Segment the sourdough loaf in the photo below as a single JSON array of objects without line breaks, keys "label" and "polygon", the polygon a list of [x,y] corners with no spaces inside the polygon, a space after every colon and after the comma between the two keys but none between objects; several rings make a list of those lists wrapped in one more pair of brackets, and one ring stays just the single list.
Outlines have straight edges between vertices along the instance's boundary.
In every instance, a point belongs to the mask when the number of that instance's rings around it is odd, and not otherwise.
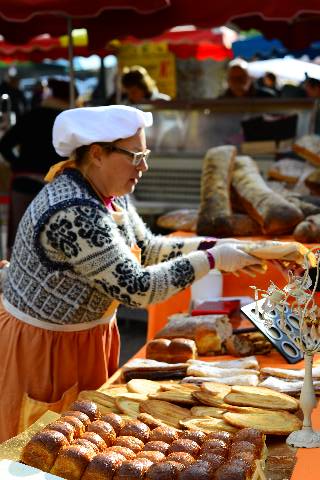
[{"label": "sourdough loaf", "polygon": [[232,213],[230,194],[230,189],[233,166],[236,154],[236,148],[232,146],[220,146],[210,149],[207,153],[204,159],[201,183],[201,196],[200,209],[197,226],[197,232],[201,235],[212,235],[213,233],[218,236],[227,236],[233,234]]},{"label": "sourdough loaf", "polygon": [[195,359],[197,355],[197,349],[194,340],[182,338],[171,339],[159,338],[161,339],[156,339],[149,342],[146,347],[146,358],[156,360],[161,362],[176,363],[183,363],[190,359]]},{"label": "sourdough loaf", "polygon": [[302,220],[303,214],[298,208],[291,204],[280,195],[272,191],[266,184],[260,173],[256,164],[250,157],[242,156],[238,156],[235,161],[232,184],[248,213],[261,225],[263,232],[267,234],[278,233],[288,233]]}]

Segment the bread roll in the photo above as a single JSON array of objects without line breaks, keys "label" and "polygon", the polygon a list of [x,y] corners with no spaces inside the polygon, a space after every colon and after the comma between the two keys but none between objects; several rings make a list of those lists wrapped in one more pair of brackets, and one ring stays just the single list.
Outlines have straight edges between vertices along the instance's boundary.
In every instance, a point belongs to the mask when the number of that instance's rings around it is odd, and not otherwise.
[{"label": "bread roll", "polygon": [[230,189],[232,173],[236,152],[236,148],[232,146],[222,146],[209,149],[204,158],[201,181],[201,195],[200,208],[197,225],[197,233],[200,235],[212,235],[223,236],[232,236],[233,232],[232,219],[232,212],[230,194]]},{"label": "bread roll", "polygon": [[86,429],[91,422],[89,416],[84,413],[79,411],[75,411],[67,410],[69,411],[62,412],[60,417],[63,421],[63,417],[68,416],[76,417],[77,418],[82,422]]},{"label": "bread roll", "polygon": [[96,444],[93,443],[86,439],[82,438],[78,438],[72,442],[72,445],[82,445],[88,448],[93,448],[95,453],[97,454],[100,453],[99,449]]},{"label": "bread roll", "polygon": [[168,451],[169,455],[170,453],[179,452],[184,452],[189,454],[193,456],[194,458],[198,456],[200,449],[199,445],[195,442],[191,440],[183,439],[180,439],[173,441]]},{"label": "bread roll", "polygon": [[248,478],[247,474],[248,470],[247,466],[236,463],[234,461],[230,461],[220,466],[215,473],[215,480],[247,480]]},{"label": "bread roll", "polygon": [[116,437],[115,431],[114,430],[112,426],[108,423],[101,420],[97,420],[93,422],[88,426],[88,432],[93,432],[98,434],[103,439],[107,446],[112,446],[115,441]]},{"label": "bread roll", "polygon": [[206,440],[216,439],[223,440],[226,444],[230,445],[231,441],[232,443],[233,437],[234,435],[229,432],[225,431],[217,431],[213,432],[207,433]]},{"label": "bread roll", "polygon": [[178,431],[175,428],[171,427],[166,427],[162,426],[164,427],[158,427],[153,430],[150,434],[150,441],[162,441],[168,443],[172,443],[173,441],[178,439],[179,435]]},{"label": "bread roll", "polygon": [[128,448],[134,452],[137,453],[143,449],[144,445],[142,441],[135,437],[131,436],[119,436],[114,443],[115,446],[119,446]]},{"label": "bread roll", "polygon": [[21,462],[33,467],[37,468],[46,472],[50,471],[56,459],[61,448],[68,446],[68,442],[65,435],[57,431],[44,430],[35,434],[25,446],[22,451],[21,458]]},{"label": "bread roll", "polygon": [[185,466],[187,466],[191,464],[195,461],[194,457],[188,453],[179,451],[180,452],[175,452],[171,453],[167,456],[167,460],[169,461],[173,461],[181,464]]},{"label": "bread roll", "polygon": [[127,459],[120,454],[113,452],[109,452],[107,453],[99,454],[95,456],[89,464],[84,473],[81,480],[111,480],[121,465]]},{"label": "bread roll", "polygon": [[84,424],[80,419],[75,416],[70,416],[72,415],[68,416],[61,417],[63,420],[64,421],[68,423],[73,427],[74,431],[74,438],[77,438],[81,436],[86,430],[86,428]]},{"label": "bread roll", "polygon": [[150,433],[150,429],[147,425],[142,422],[138,420],[128,420],[125,425],[121,428],[119,435],[122,436],[131,436],[135,437],[145,443],[149,440]]},{"label": "bread roll", "polygon": [[99,452],[103,452],[107,449],[107,445],[106,443],[100,435],[94,432],[88,431],[83,434],[81,438],[87,440],[93,444],[98,448]]},{"label": "bread roll", "polygon": [[220,439],[209,439],[204,442],[201,449],[201,454],[209,452],[214,453],[223,457],[226,458],[228,454],[228,450],[229,448],[228,444],[224,441]]},{"label": "bread roll", "polygon": [[114,452],[119,453],[125,457],[127,461],[128,460],[132,460],[136,457],[136,453],[131,450],[131,449],[121,446],[113,445],[115,446],[110,447],[105,451],[108,452]]},{"label": "bread roll", "polygon": [[197,350],[196,345],[194,341],[190,339],[180,338],[173,339],[171,340],[163,338],[164,339],[156,339],[151,341],[147,343],[146,350],[146,358],[151,359],[158,361],[170,363],[182,363],[186,362],[190,359],[195,359],[197,356]]},{"label": "bread roll", "polygon": [[208,462],[212,465],[213,469],[213,470],[217,470],[225,461],[225,457],[222,456],[212,452],[213,451],[207,451],[209,452],[201,453],[198,459],[201,460],[207,461]]},{"label": "bread roll", "polygon": [[241,156],[236,158],[234,168],[232,184],[243,205],[250,216],[256,220],[262,228],[263,233],[270,234],[290,233],[293,229],[303,218],[302,212],[298,208],[291,204],[280,195],[271,190],[266,184],[261,175],[256,164],[250,157]]},{"label": "bread roll", "polygon": [[139,420],[146,424],[150,429],[151,430],[152,430],[160,426],[165,426],[165,424],[158,419],[154,418],[152,415],[145,413],[140,413],[137,418]]},{"label": "bread roll", "polygon": [[189,466],[179,474],[179,480],[205,480],[212,479],[214,474],[213,465],[206,461],[202,460],[198,460]]},{"label": "bread roll", "polygon": [[234,434],[233,439],[234,442],[244,441],[249,442],[255,445],[256,449],[256,451],[260,457],[260,455],[265,445],[265,435],[259,430],[252,428],[243,428]]},{"label": "bread roll", "polygon": [[144,458],[145,459],[137,459],[129,461],[123,462],[117,471],[114,477],[113,476],[114,480],[130,480],[143,479],[146,473],[153,463],[149,460]]},{"label": "bread roll", "polygon": [[101,414],[98,408],[97,404],[91,401],[83,400],[77,400],[71,404],[69,410],[79,411],[85,413],[89,418],[91,422],[98,420],[101,416]]},{"label": "bread roll", "polygon": [[110,424],[113,428],[117,436],[118,436],[121,429],[125,425],[125,421],[124,420],[121,416],[116,414],[112,412],[102,416],[101,419],[101,420],[106,422]]},{"label": "bread roll", "polygon": [[164,214],[157,218],[156,222],[159,227],[170,230],[175,231],[180,230],[178,231],[196,232],[197,221],[198,217],[198,210],[194,209],[179,209]]},{"label": "bread roll", "polygon": [[54,475],[59,476],[68,480],[80,480],[85,470],[89,463],[95,455],[94,448],[88,448],[82,445],[70,445],[72,446],[65,447],[61,450],[50,472]]},{"label": "bread roll", "polygon": [[179,464],[174,465],[174,462],[164,462],[155,464],[150,467],[145,477],[146,480],[177,480],[179,473]]},{"label": "bread roll", "polygon": [[186,439],[191,440],[195,442],[200,446],[201,446],[206,438],[206,434],[203,432],[199,430],[194,430],[196,431],[186,431],[182,432],[179,436],[180,439]]},{"label": "bread roll", "polygon": [[146,458],[153,462],[154,463],[158,463],[164,460],[165,459],[165,455],[161,452],[153,451],[142,451],[137,454],[136,458]]},{"label": "bread roll", "polygon": [[231,445],[229,453],[230,457],[233,457],[235,453],[240,452],[238,451],[244,452],[248,452],[256,456],[256,458],[260,458],[259,457],[257,450],[256,445],[247,441],[241,440],[243,441],[239,441],[235,442]]},{"label": "bread roll", "polygon": [[166,455],[170,446],[168,443],[161,441],[150,441],[145,444],[143,448],[144,451],[159,451],[165,454]]},{"label": "bread roll", "polygon": [[62,421],[58,420],[49,424],[45,427],[46,429],[51,430],[57,431],[61,433],[65,436],[69,443],[71,443],[76,437],[75,432],[75,428],[69,423],[65,421]]}]

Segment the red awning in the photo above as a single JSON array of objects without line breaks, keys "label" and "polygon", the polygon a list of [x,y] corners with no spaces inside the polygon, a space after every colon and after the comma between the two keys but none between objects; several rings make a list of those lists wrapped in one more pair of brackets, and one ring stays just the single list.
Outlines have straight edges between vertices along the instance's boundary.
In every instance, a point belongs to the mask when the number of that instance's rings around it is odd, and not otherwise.
[{"label": "red awning", "polygon": [[[66,15],[73,16],[73,28],[87,28],[89,32],[90,43],[95,45],[102,46],[109,40],[129,35],[141,38],[154,36],[174,26],[191,24],[201,28],[205,28],[224,25],[231,21],[239,25],[247,17],[256,23],[251,25],[263,31],[258,22],[265,24],[267,29],[268,21],[271,29],[277,27],[280,33],[284,32],[283,27],[292,25],[311,20],[310,29],[303,29],[303,35],[307,35],[310,44],[310,37],[320,30],[316,27],[311,29],[311,25],[318,21],[320,13],[320,0],[293,0],[284,2],[272,0],[257,3],[257,0],[242,0],[238,2],[231,0],[226,0],[219,2],[211,0],[109,0],[2,0],[0,6],[0,32],[9,40],[20,43],[27,38],[43,33],[49,33],[54,36],[63,35],[66,31]],[[299,41],[305,42],[298,28]],[[20,21],[18,28],[11,22]]]}]

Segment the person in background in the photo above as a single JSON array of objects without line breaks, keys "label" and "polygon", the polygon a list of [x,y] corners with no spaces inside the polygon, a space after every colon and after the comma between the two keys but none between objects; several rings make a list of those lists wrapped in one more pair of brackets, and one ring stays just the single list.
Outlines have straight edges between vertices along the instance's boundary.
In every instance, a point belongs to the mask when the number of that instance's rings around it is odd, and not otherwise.
[{"label": "person in background", "polygon": [[150,304],[161,302],[192,284],[215,268],[231,272],[252,267],[262,262],[243,251],[240,241],[231,239],[171,238],[154,235],[146,226],[128,198],[148,167],[149,151],[146,144],[145,128],[152,126],[152,114],[124,105],[81,108],[64,111],[56,118],[53,129],[53,144],[58,154],[69,159],[52,166],[46,178],[48,182],[29,206],[20,223],[9,265],[3,262],[3,294],[0,298],[0,442],[16,434],[19,429],[23,429],[49,408],[59,412],[72,402],[81,390],[98,389],[118,367],[119,349],[119,334],[116,321],[117,306],[121,303],[130,307],[145,308]]},{"label": "person in background", "polygon": [[3,81],[2,81],[0,85],[0,96],[6,93],[9,97],[11,105],[11,109],[15,114],[17,119],[25,112],[27,105],[26,99],[23,93],[19,87],[19,79],[15,68],[10,68]]},{"label": "person in background", "polygon": [[32,109],[36,108],[40,106],[44,98],[46,90],[47,90],[47,82],[44,80],[38,80],[34,85],[32,91],[32,96],[30,104]]},{"label": "person in background", "polygon": [[307,97],[316,98],[320,98],[320,80],[310,77],[306,77],[306,79],[303,85]]},{"label": "person in background", "polygon": [[270,89],[263,87],[263,88],[255,86],[253,81],[249,74],[247,69],[246,62],[243,61],[239,63],[234,63],[230,62],[229,67],[227,73],[227,81],[228,87],[226,90],[219,98],[232,98],[255,97],[275,97],[275,93]]},{"label": "person in background", "polygon": [[46,92],[40,106],[31,110],[20,117],[15,125],[4,134],[0,141],[0,152],[9,163],[13,174],[12,179],[9,210],[8,244],[9,256],[19,222],[27,207],[44,185],[44,175],[52,165],[61,159],[54,149],[52,143],[52,129],[56,116],[69,106],[69,82],[52,78],[48,82]]},{"label": "person in background", "polygon": [[127,98],[127,102],[134,105],[135,104],[143,103],[145,101],[152,101],[161,100],[170,101],[170,96],[159,92],[154,81],[144,67],[139,66],[125,67],[121,80],[122,89]]},{"label": "person in background", "polygon": [[258,88],[267,89],[272,90],[270,91],[274,92],[275,96],[279,96],[280,91],[279,90],[277,84],[277,78],[275,74],[271,72],[266,72],[264,75],[257,80],[256,84]]}]

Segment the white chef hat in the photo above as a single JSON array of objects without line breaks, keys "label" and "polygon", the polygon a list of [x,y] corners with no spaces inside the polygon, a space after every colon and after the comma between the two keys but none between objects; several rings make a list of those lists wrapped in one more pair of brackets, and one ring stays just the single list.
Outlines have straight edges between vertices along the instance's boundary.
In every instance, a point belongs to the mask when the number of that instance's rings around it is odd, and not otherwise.
[{"label": "white chef hat", "polygon": [[150,127],[153,122],[152,113],[143,111],[133,107],[122,105],[113,105],[108,106],[77,108],[63,111],[56,117],[53,128],[53,145],[56,151],[60,156],[67,157],[77,148],[84,145],[89,145],[95,142],[111,142],[120,139],[129,137],[135,134],[139,128]]}]

